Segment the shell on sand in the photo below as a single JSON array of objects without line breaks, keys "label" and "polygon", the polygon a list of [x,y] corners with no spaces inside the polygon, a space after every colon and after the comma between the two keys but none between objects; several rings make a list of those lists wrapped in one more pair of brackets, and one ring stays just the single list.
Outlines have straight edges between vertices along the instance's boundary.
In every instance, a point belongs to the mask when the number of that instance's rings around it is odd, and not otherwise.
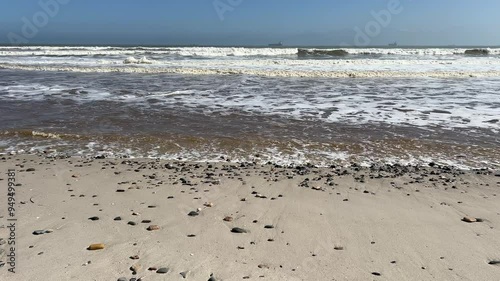
[{"label": "shell on sand", "polygon": [[103,243],[99,243],[97,244],[92,244],[86,249],[88,250],[92,250],[90,251],[97,250],[101,250],[105,248],[105,245]]}]

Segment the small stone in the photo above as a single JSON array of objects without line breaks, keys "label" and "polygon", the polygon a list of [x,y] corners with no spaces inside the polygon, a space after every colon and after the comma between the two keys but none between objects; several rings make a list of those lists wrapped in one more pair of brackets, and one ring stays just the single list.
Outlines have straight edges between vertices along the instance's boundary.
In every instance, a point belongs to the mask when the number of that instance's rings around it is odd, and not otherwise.
[{"label": "small stone", "polygon": [[180,274],[184,279],[188,277],[187,276],[189,273],[189,271],[183,271],[185,272],[181,272]]},{"label": "small stone", "polygon": [[259,263],[258,268],[263,269],[269,269],[270,268],[269,265],[265,264],[260,264]]},{"label": "small stone", "polygon": [[89,250],[93,251],[96,250],[101,250],[105,248],[105,245],[102,243],[98,243],[100,244],[92,244],[86,249]]},{"label": "small stone", "polygon": [[116,280],[118,281],[128,281],[128,279],[124,277],[121,277]]},{"label": "small stone", "polygon": [[335,245],[334,250],[339,250],[337,251],[344,250],[344,247],[340,246],[336,246]]},{"label": "small stone", "polygon": [[40,235],[45,234],[45,230],[37,230],[32,233],[34,235]]},{"label": "small stone", "polygon": [[153,231],[158,230],[161,228],[157,225],[151,225],[146,229],[149,231]]},{"label": "small stone", "polygon": [[137,255],[133,255],[135,256],[131,256],[130,259],[135,260],[139,259],[139,256]]},{"label": "small stone", "polygon": [[275,227],[272,225],[265,225],[264,228],[267,229],[272,229]]},{"label": "small stone", "polygon": [[51,233],[55,231],[52,229],[46,229],[48,230],[43,231],[48,234],[49,233]]},{"label": "small stone", "polygon": [[90,216],[89,220],[94,221],[100,220],[99,219],[99,217],[95,216],[91,217]]},{"label": "small stone", "polygon": [[214,204],[210,202],[207,202],[203,204],[205,205],[203,206],[208,207],[213,207]]},{"label": "small stone", "polygon": [[193,216],[198,216],[199,214],[199,213],[195,211],[192,211],[188,213],[188,216],[195,217]]},{"label": "small stone", "polygon": [[229,216],[228,216],[223,219],[223,220],[227,222],[229,222],[233,221],[233,218]]},{"label": "small stone", "polygon": [[372,275],[377,276],[381,276],[381,273],[377,272],[372,272]]},{"label": "small stone", "polygon": [[145,219],[147,220],[142,220],[141,223],[146,223],[144,224],[149,223],[153,222],[150,220]]},{"label": "small stone", "polygon": [[142,267],[138,264],[131,266],[130,269],[133,273],[134,275],[138,272],[139,272],[141,268]]},{"label": "small stone", "polygon": [[472,223],[477,222],[477,219],[476,218],[465,216],[467,217],[465,217],[461,220],[468,223]]},{"label": "small stone", "polygon": [[29,168],[25,170],[28,172],[34,172],[35,170],[35,168]]},{"label": "small stone", "polygon": [[159,274],[164,274],[168,273],[169,269],[164,267],[160,268],[155,272]]},{"label": "small stone", "polygon": [[130,221],[129,220],[128,225],[132,225],[133,226],[137,225],[137,223],[132,221]]},{"label": "small stone", "polygon": [[235,227],[231,229],[231,232],[234,233],[247,233],[248,231],[244,229],[237,227]]},{"label": "small stone", "polygon": [[116,218],[115,216],[114,221],[120,221],[123,219],[119,216],[117,217]]},{"label": "small stone", "polygon": [[121,193],[125,192],[125,190],[123,189],[117,189],[116,192]]},{"label": "small stone", "polygon": [[158,269],[155,267],[150,267],[149,266],[148,271],[155,271]]}]

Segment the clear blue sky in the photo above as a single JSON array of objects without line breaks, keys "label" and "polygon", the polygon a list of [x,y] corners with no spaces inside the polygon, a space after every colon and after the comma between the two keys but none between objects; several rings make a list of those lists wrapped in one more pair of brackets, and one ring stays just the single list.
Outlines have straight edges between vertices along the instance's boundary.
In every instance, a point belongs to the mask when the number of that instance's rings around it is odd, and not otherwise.
[{"label": "clear blue sky", "polygon": [[[388,3],[395,0],[21,0],[0,0],[0,43],[9,43],[9,34],[17,34],[31,43],[144,44],[258,45],[281,41],[289,45],[334,45],[355,43],[356,27],[364,30],[367,24],[374,19],[371,11],[387,10]],[[370,45],[383,45],[395,41],[407,45],[500,45],[500,0],[400,0],[402,13],[392,15],[391,23],[369,38]],[[37,15],[43,24],[43,12],[40,2],[68,2],[59,6],[59,10],[48,16],[48,24],[40,26],[32,38],[23,37],[24,18],[33,23],[33,17]],[[223,12],[224,4],[231,6],[230,2],[239,4]],[[220,12],[215,11],[214,2],[220,3]]]}]

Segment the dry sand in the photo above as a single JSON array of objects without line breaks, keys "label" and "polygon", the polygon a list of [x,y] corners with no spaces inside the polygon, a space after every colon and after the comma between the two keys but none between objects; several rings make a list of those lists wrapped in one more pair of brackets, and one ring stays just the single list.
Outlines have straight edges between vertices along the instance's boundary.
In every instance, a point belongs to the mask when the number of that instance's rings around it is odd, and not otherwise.
[{"label": "dry sand", "polygon": [[[488,264],[500,259],[500,179],[492,170],[461,172],[444,167],[318,168],[309,167],[285,168],[269,165],[245,165],[230,163],[193,163],[116,159],[47,159],[35,156],[0,156],[0,239],[0,265],[0,280],[117,280],[121,277],[145,280],[435,280],[500,280],[500,265]],[[17,185],[16,274],[8,273],[9,234],[7,218],[7,171],[15,168]],[[86,248],[95,243],[104,243],[104,249],[91,251]],[[480,222],[468,223],[461,220],[465,217],[480,218]],[[147,269],[152,268],[169,268],[165,275]],[[236,226],[249,232],[245,233],[230,232]],[[36,230],[53,232],[34,236]],[[159,226],[157,230],[147,231],[151,225]],[[198,209],[197,216],[187,216]],[[138,271],[133,275],[132,266]]]}]

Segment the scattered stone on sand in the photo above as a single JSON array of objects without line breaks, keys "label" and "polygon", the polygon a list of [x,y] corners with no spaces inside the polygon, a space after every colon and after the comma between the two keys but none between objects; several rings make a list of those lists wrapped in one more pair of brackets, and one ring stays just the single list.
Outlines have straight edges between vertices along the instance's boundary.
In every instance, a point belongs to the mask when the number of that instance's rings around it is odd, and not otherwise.
[{"label": "scattered stone on sand", "polygon": [[189,273],[189,271],[183,271],[185,272],[180,272],[180,274],[184,279],[188,277],[187,276]]},{"label": "scattered stone on sand", "polygon": [[123,189],[117,189],[116,192],[121,193],[125,192],[125,190]]},{"label": "scattered stone on sand", "polygon": [[99,219],[99,217],[95,216],[91,217],[90,216],[89,220],[94,221],[100,220]]},{"label": "scattered stone on sand", "polygon": [[132,221],[130,221],[126,224],[134,226],[138,224],[137,223]]},{"label": "scattered stone on sand", "polygon": [[465,216],[462,220],[463,221],[468,223],[472,223],[477,222],[477,219],[472,217]]},{"label": "scattered stone on sand", "polygon": [[194,234],[190,234],[188,235],[187,236],[187,237],[192,238],[193,238],[197,236]]},{"label": "scattered stone on sand", "polygon": [[116,280],[118,281],[128,281],[128,279],[124,277],[121,277]]},{"label": "scattered stone on sand", "polygon": [[195,217],[193,216],[198,216],[199,214],[200,213],[196,211],[192,211],[188,213],[188,216]]},{"label": "scattered stone on sand", "polygon": [[377,276],[381,276],[381,273],[377,272],[372,272],[372,275]]},{"label": "scattered stone on sand", "polygon": [[123,219],[119,216],[117,217],[116,218],[115,216],[114,221],[120,221]]},{"label": "scattered stone on sand", "polygon": [[134,275],[138,273],[140,271],[141,267],[139,264],[134,264],[136,265],[132,265],[130,268],[130,269]]},{"label": "scattered stone on sand", "polygon": [[274,226],[272,225],[265,225],[264,228],[267,229],[274,229]]},{"label": "scattered stone on sand", "polygon": [[37,230],[32,233],[34,235],[40,235],[45,234],[45,230]]},{"label": "scattered stone on sand", "polygon": [[334,250],[339,250],[337,251],[344,250],[344,247],[340,246],[336,246],[335,245]]},{"label": "scattered stone on sand", "polygon": [[103,243],[100,243],[96,244],[92,244],[86,249],[92,251],[97,250],[101,250],[105,248],[105,245]]},{"label": "scattered stone on sand", "polygon": [[139,258],[139,256],[137,255],[133,255],[135,256],[130,256],[130,259],[134,260],[138,260]]},{"label": "scattered stone on sand", "polygon": [[203,206],[208,207],[213,207],[214,204],[210,202],[207,202],[203,204],[205,205]]},{"label": "scattered stone on sand", "polygon": [[233,217],[228,216],[223,219],[223,220],[227,222],[232,222],[233,221]]},{"label": "scattered stone on sand", "polygon": [[147,219],[146,220],[142,220],[141,223],[146,223],[144,224],[148,223],[151,223],[152,221]]},{"label": "scattered stone on sand", "polygon": [[169,269],[170,268],[163,267],[161,268],[160,268],[155,272],[159,274],[164,274],[168,273]]},{"label": "scattered stone on sand", "polygon": [[245,229],[237,227],[235,227],[231,229],[231,232],[234,233],[247,233],[249,232]]},{"label": "scattered stone on sand", "polygon": [[35,170],[35,168],[29,168],[25,170],[28,172],[34,172]]},{"label": "scattered stone on sand", "polygon": [[149,266],[148,271],[156,271],[159,269],[156,267],[150,267]]},{"label": "scattered stone on sand", "polygon": [[493,261],[489,261],[488,264],[491,265],[500,265],[500,260],[491,260]]},{"label": "scattered stone on sand", "polygon": [[259,263],[258,268],[263,269],[268,269],[271,267],[269,265],[265,264],[260,264]]},{"label": "scattered stone on sand", "polygon": [[151,225],[146,229],[149,231],[153,231],[158,230],[161,228],[157,225]]}]

